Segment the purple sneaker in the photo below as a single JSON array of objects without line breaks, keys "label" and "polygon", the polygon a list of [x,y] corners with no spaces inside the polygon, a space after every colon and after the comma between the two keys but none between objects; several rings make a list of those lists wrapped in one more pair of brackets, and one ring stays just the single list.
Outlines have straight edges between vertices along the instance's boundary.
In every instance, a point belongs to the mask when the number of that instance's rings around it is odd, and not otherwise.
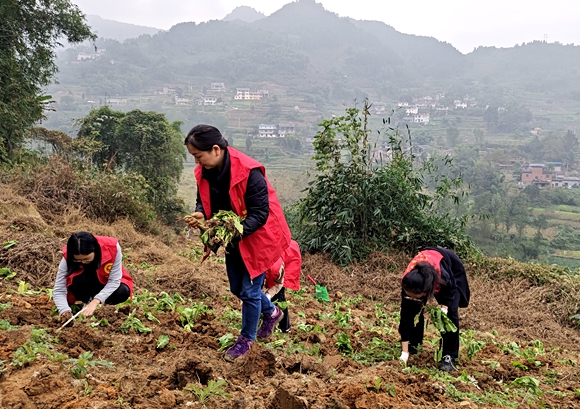
[{"label": "purple sneaker", "polygon": [[248,353],[252,346],[254,342],[246,338],[240,334],[233,346],[229,348],[226,352],[224,357],[226,361],[232,362],[236,359],[244,356]]},{"label": "purple sneaker", "polygon": [[275,311],[271,314],[268,315],[266,314],[263,315],[262,324],[257,332],[257,336],[258,340],[263,341],[270,337],[272,334],[276,325],[284,318],[284,314],[277,305],[275,307]]}]

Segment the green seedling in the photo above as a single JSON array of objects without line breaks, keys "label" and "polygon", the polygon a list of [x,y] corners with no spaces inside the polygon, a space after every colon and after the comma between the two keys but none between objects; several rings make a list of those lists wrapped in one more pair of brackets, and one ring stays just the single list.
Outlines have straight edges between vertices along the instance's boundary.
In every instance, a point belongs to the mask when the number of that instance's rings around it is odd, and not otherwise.
[{"label": "green seedling", "polygon": [[346,333],[342,332],[339,333],[334,336],[337,340],[335,344],[335,345],[341,354],[345,356],[350,356],[353,354],[354,350],[351,341],[349,337]]},{"label": "green seedling", "polygon": [[165,311],[169,310],[174,313],[178,303],[183,303],[184,300],[179,294],[175,293],[171,296],[165,292],[159,293],[159,298],[153,309],[159,311]]},{"label": "green seedling", "polygon": [[145,312],[144,314],[147,319],[152,322],[159,324],[162,323],[150,312]]},{"label": "green seedling", "polygon": [[129,403],[125,401],[123,397],[119,396],[114,403],[116,405],[118,405],[122,407],[122,408],[131,409],[131,407]]},{"label": "green seedling", "polygon": [[193,303],[191,307],[183,307],[181,306],[177,308],[177,311],[180,315],[180,319],[181,323],[186,331],[191,331],[197,319],[203,315],[210,313],[211,311],[210,307],[201,302],[198,303]]},{"label": "green seedling", "polygon": [[307,333],[312,331],[313,327],[312,325],[301,322],[299,322],[296,326],[296,328],[300,331]]},{"label": "green seedling", "polygon": [[373,336],[373,339],[363,348],[352,357],[354,361],[368,366],[377,364],[378,363],[393,360],[398,352],[390,344],[379,338]]},{"label": "green seedling", "polygon": [[0,319],[0,330],[1,330],[7,331],[12,330],[19,328],[10,324],[9,320],[5,319]]},{"label": "green seedling", "polygon": [[218,344],[219,342],[220,347],[217,351],[223,351],[225,350],[234,344],[235,339],[234,335],[230,333],[226,333],[218,339]]},{"label": "green seedling", "polygon": [[274,301],[274,304],[278,306],[281,310],[285,310],[289,308],[288,307],[292,305],[289,301]]},{"label": "green seedling", "polygon": [[93,390],[94,388],[85,380],[83,380],[84,389],[83,394],[84,396],[88,396]]},{"label": "green seedling", "polygon": [[127,333],[131,329],[138,333],[149,333],[153,331],[150,328],[146,327],[139,318],[135,317],[136,309],[134,309],[128,316],[119,329],[124,333]]},{"label": "green seedling", "polygon": [[161,336],[160,334],[157,340],[156,349],[162,349],[168,345],[170,340],[169,336],[167,335],[162,334]]},{"label": "green seedling", "polygon": [[267,344],[267,346],[271,348],[275,348],[282,347],[286,342],[286,340],[284,339],[278,339]]},{"label": "green seedling", "polygon": [[18,244],[18,241],[16,240],[10,240],[8,241],[4,241],[3,244],[3,249],[6,250]]},{"label": "green seedling", "polygon": [[106,318],[102,318],[101,320],[90,323],[89,325],[94,328],[108,326],[109,323],[107,319]]},{"label": "green seedling", "polygon": [[510,383],[510,386],[521,387],[526,389],[526,390],[534,395],[539,396],[543,395],[543,393],[539,387],[540,381],[532,377],[528,376],[524,376],[516,379]]},{"label": "green seedling", "polygon": [[50,360],[55,361],[65,359],[66,355],[53,351],[54,348],[53,343],[57,342],[57,338],[54,338],[43,329],[33,329],[31,333],[31,337],[20,347],[13,353],[11,365],[22,367],[34,362],[40,355],[46,355]]},{"label": "green seedling", "polygon": [[473,360],[471,359],[487,345],[484,341],[471,340],[468,344],[466,350],[466,352],[468,360]]},{"label": "green seedling", "polygon": [[10,280],[16,276],[16,272],[11,272],[9,268],[0,268],[0,276],[4,276],[5,278],[3,279],[7,280]]},{"label": "green seedling", "polygon": [[97,365],[103,366],[111,369],[114,365],[110,362],[102,360],[92,360],[93,354],[91,351],[86,351],[81,353],[78,358],[69,358],[63,362],[72,364],[69,370],[70,372],[75,378],[80,379],[84,378],[88,372],[88,368],[91,368]]},{"label": "green seedling", "polygon": [[22,280],[18,282],[18,288],[17,290],[18,294],[23,295],[36,295],[42,292],[42,290],[34,291],[29,289],[30,284]]},{"label": "green seedling", "polygon": [[512,361],[512,365],[517,368],[521,369],[525,371],[528,370],[528,366],[527,366],[522,363],[518,361],[514,361],[513,363]]},{"label": "green seedling", "polygon": [[197,386],[193,384],[183,389],[184,392],[191,392],[197,397],[199,402],[205,407],[205,404],[214,397],[224,397],[228,399],[232,396],[226,393],[223,387],[227,386],[227,382],[223,379],[217,380],[219,381],[210,380],[205,388]]},{"label": "green seedling", "polygon": [[1,312],[8,308],[12,306],[12,303],[8,302],[9,303],[0,303],[0,312]]}]

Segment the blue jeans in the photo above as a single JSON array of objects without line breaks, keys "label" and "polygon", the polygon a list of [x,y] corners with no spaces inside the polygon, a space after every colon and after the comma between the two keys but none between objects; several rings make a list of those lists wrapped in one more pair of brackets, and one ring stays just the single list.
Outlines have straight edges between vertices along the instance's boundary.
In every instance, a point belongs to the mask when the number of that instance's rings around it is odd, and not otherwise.
[{"label": "blue jeans", "polygon": [[274,304],[268,299],[262,291],[262,287],[265,279],[265,272],[252,280],[246,268],[238,248],[232,249],[228,248],[228,254],[226,254],[226,266],[230,287],[230,291],[243,302],[242,313],[242,326],[241,335],[250,340],[255,340],[261,313],[268,314],[272,314],[275,310]]}]

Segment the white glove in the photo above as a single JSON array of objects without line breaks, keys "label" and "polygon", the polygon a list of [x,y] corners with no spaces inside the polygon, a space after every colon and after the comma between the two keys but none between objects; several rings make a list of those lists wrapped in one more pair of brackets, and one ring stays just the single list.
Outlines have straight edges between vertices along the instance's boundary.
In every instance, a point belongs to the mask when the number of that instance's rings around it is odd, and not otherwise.
[{"label": "white glove", "polygon": [[443,305],[440,306],[440,307],[443,313],[445,313],[447,316],[448,311],[448,307]]},{"label": "white glove", "polygon": [[402,351],[401,356],[398,358],[406,364],[408,360],[409,356],[409,352],[406,352]]}]

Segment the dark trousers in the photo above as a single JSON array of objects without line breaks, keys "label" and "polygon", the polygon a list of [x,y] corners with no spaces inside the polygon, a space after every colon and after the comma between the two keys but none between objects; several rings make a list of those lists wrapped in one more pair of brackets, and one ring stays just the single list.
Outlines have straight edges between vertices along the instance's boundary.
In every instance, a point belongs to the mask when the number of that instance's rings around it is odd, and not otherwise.
[{"label": "dark trousers", "polygon": [[[452,305],[448,307],[447,317],[453,322],[457,328],[457,332],[447,332],[442,335],[442,356],[449,355],[456,360],[459,355],[459,326],[458,307],[460,295],[456,290]],[[409,342],[409,354],[417,354],[419,346],[423,344],[425,322],[424,321],[424,313],[420,313],[418,322],[413,327],[410,333]],[[403,298],[402,303],[402,315],[409,317],[415,317],[421,310],[423,304],[416,301]]]},{"label": "dark trousers", "polygon": [[[280,321],[278,325],[281,331],[285,333],[286,332],[290,329],[290,320],[288,308],[286,308],[282,310],[284,314],[284,318]],[[282,289],[272,298],[272,302],[277,301],[281,302],[285,302],[286,301],[285,294],[285,289],[283,286]]]},{"label": "dark trousers", "polygon": [[[100,282],[97,277],[96,272],[88,272],[86,271],[73,278],[71,285],[66,289],[72,293],[75,299],[85,303],[87,303],[106,286]],[[105,304],[115,305],[125,301],[130,297],[130,288],[122,282],[117,289],[105,300]]]}]

